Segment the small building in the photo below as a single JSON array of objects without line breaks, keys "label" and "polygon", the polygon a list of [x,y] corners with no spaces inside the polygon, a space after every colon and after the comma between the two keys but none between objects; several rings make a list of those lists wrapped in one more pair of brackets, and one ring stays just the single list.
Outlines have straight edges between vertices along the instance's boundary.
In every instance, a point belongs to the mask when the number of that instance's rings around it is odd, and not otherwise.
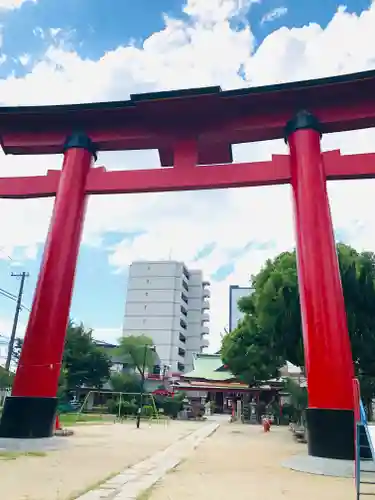
[{"label": "small building", "polygon": [[187,397],[192,403],[199,402],[203,404],[208,401],[214,402],[214,411],[218,413],[231,413],[234,402],[240,399],[245,402],[256,401],[262,401],[266,404],[270,403],[276,396],[283,386],[283,380],[279,379],[271,380],[266,383],[256,387],[251,387],[237,379],[229,369],[223,364],[220,354],[209,354],[201,353],[194,356],[193,362],[194,366],[192,371],[181,376],[179,380],[173,383],[173,390],[186,392]]}]

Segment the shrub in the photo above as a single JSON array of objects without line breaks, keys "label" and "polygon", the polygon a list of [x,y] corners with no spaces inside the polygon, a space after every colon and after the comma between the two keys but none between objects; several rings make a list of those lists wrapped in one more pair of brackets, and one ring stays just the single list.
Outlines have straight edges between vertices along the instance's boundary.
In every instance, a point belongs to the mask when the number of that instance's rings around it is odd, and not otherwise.
[{"label": "shrub", "polygon": [[162,402],[161,407],[164,411],[164,414],[173,418],[177,418],[178,413],[182,410],[183,405],[183,401],[178,399],[169,397],[165,397]]},{"label": "shrub", "polygon": [[142,408],[142,416],[148,417],[152,417],[154,413],[154,408],[150,405],[144,405]]},{"label": "shrub", "polygon": [[115,400],[109,400],[107,406],[109,413],[117,415],[124,416],[135,415],[137,412],[137,406],[134,402],[122,401],[120,406],[120,402]]}]

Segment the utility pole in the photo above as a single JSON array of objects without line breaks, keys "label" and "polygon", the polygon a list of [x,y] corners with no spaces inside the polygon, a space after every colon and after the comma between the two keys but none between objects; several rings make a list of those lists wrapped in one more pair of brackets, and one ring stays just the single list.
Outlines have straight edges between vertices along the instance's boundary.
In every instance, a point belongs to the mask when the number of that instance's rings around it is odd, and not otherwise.
[{"label": "utility pole", "polygon": [[11,276],[14,277],[21,278],[19,291],[18,296],[15,313],[13,323],[11,335],[9,343],[8,348],[7,358],[5,366],[5,370],[9,372],[12,358],[14,345],[19,317],[19,313],[21,309],[21,305],[25,280],[30,274],[26,272],[23,272],[19,274],[12,273]]}]

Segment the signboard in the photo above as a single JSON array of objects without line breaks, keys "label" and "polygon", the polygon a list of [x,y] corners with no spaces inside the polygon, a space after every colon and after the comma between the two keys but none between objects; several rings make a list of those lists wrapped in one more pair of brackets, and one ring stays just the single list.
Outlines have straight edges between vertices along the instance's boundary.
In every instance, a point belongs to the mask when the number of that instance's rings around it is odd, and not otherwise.
[{"label": "signboard", "polygon": [[229,331],[234,330],[237,326],[238,322],[242,319],[243,315],[238,308],[238,300],[243,297],[251,294],[253,290],[251,287],[241,287],[237,285],[231,285],[229,288]]}]

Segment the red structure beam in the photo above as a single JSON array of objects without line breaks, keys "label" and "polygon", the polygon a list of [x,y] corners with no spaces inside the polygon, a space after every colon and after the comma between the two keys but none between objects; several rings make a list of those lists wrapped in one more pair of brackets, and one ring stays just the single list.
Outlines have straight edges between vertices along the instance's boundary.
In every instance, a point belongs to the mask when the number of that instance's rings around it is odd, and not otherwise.
[{"label": "red structure beam", "polygon": [[[114,194],[157,192],[185,190],[215,189],[288,184],[290,180],[290,167],[288,155],[273,155],[271,161],[247,163],[201,166],[179,164],[179,167],[158,169],[123,171],[106,171],[104,167],[93,168],[90,172],[86,187],[86,194]],[[342,155],[338,150],[323,153],[325,169],[327,180],[339,180],[375,178],[375,153],[351,155]],[[20,199],[55,196],[61,172],[51,170],[44,176],[5,178],[0,178],[0,198]]]},{"label": "red structure beam", "polygon": [[12,177],[0,178],[0,198],[22,199],[25,198],[41,198],[55,196],[60,178],[60,171],[56,170],[49,170],[46,175],[42,176],[22,177]]},{"label": "red structure beam", "polygon": [[375,178],[375,153],[370,153],[347,155],[342,155],[339,150],[332,151],[323,153],[324,164],[327,180],[343,180],[366,179]]},{"label": "red structure beam", "polygon": [[[375,71],[360,73],[316,80],[224,91],[217,87],[131,96],[129,101],[70,105],[18,107],[0,107],[0,135],[4,152],[14,154],[48,154],[61,153],[66,136],[76,129],[85,130],[99,151],[112,150],[155,149],[161,151],[162,163],[170,163],[170,152],[178,138],[196,138],[198,142],[198,163],[226,163],[230,157],[229,144],[278,139],[284,137],[284,125],[298,109],[307,109],[319,119],[323,133],[375,127]],[[207,151],[208,144],[215,145],[212,149],[215,159],[211,158]],[[219,147],[223,158],[217,159]]]},{"label": "red structure beam", "polygon": [[92,173],[88,180],[87,189],[87,194],[109,194],[155,192],[230,188],[250,186],[261,186],[288,183],[290,178],[289,167],[289,160],[287,156],[280,155],[273,157],[273,161],[265,162],[220,165],[208,166],[197,166],[182,168],[172,168],[149,170],[142,170]]}]

